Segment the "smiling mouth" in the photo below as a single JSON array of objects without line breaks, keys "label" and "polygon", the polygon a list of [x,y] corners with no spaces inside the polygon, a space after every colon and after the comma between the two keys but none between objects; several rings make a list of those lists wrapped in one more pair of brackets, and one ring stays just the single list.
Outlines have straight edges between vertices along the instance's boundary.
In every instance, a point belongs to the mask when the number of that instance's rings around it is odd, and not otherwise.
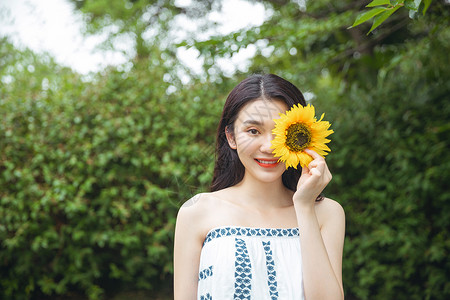
[{"label": "smiling mouth", "polygon": [[278,159],[262,160],[264,159],[255,159],[255,160],[260,166],[268,168],[277,166],[278,164]]}]

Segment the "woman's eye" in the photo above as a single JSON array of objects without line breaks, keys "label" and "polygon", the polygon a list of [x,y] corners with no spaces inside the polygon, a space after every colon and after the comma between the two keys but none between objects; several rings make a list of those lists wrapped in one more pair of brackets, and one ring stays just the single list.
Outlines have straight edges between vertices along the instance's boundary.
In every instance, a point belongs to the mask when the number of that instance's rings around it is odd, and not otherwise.
[{"label": "woman's eye", "polygon": [[258,130],[254,129],[249,129],[248,132],[253,135],[255,135],[259,133]]}]

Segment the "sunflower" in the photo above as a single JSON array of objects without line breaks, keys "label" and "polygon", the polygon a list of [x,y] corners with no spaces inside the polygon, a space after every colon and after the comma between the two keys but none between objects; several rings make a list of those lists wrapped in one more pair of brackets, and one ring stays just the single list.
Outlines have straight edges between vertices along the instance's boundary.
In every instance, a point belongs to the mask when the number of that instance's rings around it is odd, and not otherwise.
[{"label": "sunflower", "polygon": [[299,163],[303,167],[307,166],[314,159],[304,151],[307,148],[313,150],[323,157],[329,153],[324,151],[331,151],[329,147],[325,144],[331,141],[325,138],[333,133],[333,130],[328,130],[331,124],[327,121],[322,121],[324,113],[317,122],[315,115],[315,110],[312,105],[302,106],[298,104],[294,106],[284,114],[280,114],[281,118],[274,119],[275,127],[271,132],[276,135],[272,142],[273,155],[280,157],[278,161],[283,161],[286,165],[286,169],[290,166],[296,169]]}]

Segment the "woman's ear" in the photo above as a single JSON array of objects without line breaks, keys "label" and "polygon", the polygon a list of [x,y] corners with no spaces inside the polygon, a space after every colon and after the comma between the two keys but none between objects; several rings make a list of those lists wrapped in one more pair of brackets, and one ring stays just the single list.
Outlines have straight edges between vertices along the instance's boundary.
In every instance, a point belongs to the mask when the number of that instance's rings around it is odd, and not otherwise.
[{"label": "woman's ear", "polygon": [[225,132],[228,143],[231,149],[237,149],[236,142],[234,137],[234,133],[232,132],[228,126],[225,127]]}]

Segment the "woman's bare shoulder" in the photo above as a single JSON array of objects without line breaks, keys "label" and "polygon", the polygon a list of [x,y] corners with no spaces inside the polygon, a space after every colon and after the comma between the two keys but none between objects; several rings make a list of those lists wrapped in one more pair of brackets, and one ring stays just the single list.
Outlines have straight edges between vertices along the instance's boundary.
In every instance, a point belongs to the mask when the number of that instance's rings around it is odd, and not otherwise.
[{"label": "woman's bare shoulder", "polygon": [[186,201],[184,203],[179,209],[176,221],[176,226],[175,233],[176,239],[181,241],[185,239],[189,239],[197,241],[199,245],[202,243],[204,233],[205,223],[206,222],[204,216],[208,215],[207,206],[208,198],[209,198],[206,194],[200,193],[202,194],[197,194]]},{"label": "woman's bare shoulder", "polygon": [[217,223],[217,219],[221,218],[228,209],[229,205],[230,199],[233,199],[233,195],[230,192],[230,188],[212,192],[201,193],[197,194],[185,202],[181,207],[178,214],[178,217],[185,215],[187,215],[191,218],[196,218],[196,223],[198,220],[202,221],[207,222],[207,226],[212,226]]},{"label": "woman's bare shoulder", "polygon": [[323,200],[318,202],[322,207],[323,205],[323,209],[329,210],[342,211],[343,213],[343,208],[341,204],[335,200],[334,200],[330,198],[324,197]]},{"label": "woman's bare shoulder", "polygon": [[324,199],[316,204],[316,211],[319,222],[322,226],[326,223],[337,223],[345,222],[345,213],[342,205],[338,202],[332,199],[328,198],[324,198]]},{"label": "woman's bare shoulder", "polygon": [[217,201],[221,201],[220,193],[221,195],[220,191],[216,192],[209,192],[201,193],[197,194],[186,201],[183,204],[180,209],[180,213],[182,211],[190,211],[190,213],[194,213],[198,211],[200,211],[204,212],[203,210],[207,209],[212,208],[213,205],[217,205]]},{"label": "woman's bare shoulder", "polygon": [[196,215],[204,214],[206,209],[208,209],[208,205],[211,201],[211,197],[209,194],[211,193],[200,193],[195,195],[183,203],[179,210],[178,215],[178,217],[185,215],[190,215],[188,216],[193,217]]},{"label": "woman's bare shoulder", "polygon": [[180,207],[177,218],[177,222],[178,226],[190,226],[194,231],[196,228],[201,235],[205,231],[209,230],[220,211],[220,208],[224,200],[221,196],[221,192],[220,192],[199,193],[189,199]]}]

